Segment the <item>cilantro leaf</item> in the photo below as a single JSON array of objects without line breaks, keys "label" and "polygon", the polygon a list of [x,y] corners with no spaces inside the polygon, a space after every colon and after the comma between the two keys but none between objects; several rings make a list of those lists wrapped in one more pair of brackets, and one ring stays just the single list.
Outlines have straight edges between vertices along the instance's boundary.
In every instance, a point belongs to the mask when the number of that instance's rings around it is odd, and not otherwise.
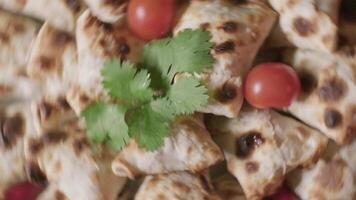
[{"label": "cilantro leaf", "polygon": [[104,103],[105,102],[95,102],[88,106],[81,114],[82,117],[84,117],[87,129],[88,136],[92,142],[97,143],[102,143],[108,140],[108,144],[115,150],[119,150],[128,142],[129,138],[128,131],[128,127],[125,121],[125,116],[126,108],[122,106]]},{"label": "cilantro leaf", "polygon": [[[208,102],[207,89],[191,74],[203,72],[207,68],[212,67],[213,58],[210,52],[212,45],[210,36],[208,32],[201,30],[185,30],[173,38],[169,38],[153,41],[144,47],[143,54],[138,65],[141,70],[137,70],[132,63],[113,60],[106,62],[101,72],[103,79],[102,85],[109,93],[114,104],[101,102],[97,102],[90,105],[81,113],[86,123],[88,136],[93,143],[106,143],[116,150],[120,150],[128,141],[130,138],[134,138],[140,147],[150,151],[158,149],[164,142],[164,138],[170,134],[170,124],[178,115],[194,113]],[[174,75],[181,72],[189,74],[178,79],[173,83]]]},{"label": "cilantro leaf", "polygon": [[103,81],[103,85],[109,92],[112,97],[114,97],[120,101],[131,104],[135,104],[144,102],[152,100],[153,92],[149,87],[150,83],[150,76],[147,70],[137,71],[132,63],[128,62],[122,62],[115,60],[110,61],[106,62],[102,71]]},{"label": "cilantro leaf", "polygon": [[172,106],[175,111],[175,115],[186,114],[191,114],[203,107],[208,101],[208,97],[206,94],[207,90],[206,87],[202,86],[198,80],[192,76],[185,76],[180,78],[173,84],[168,92],[168,99],[172,102]]},{"label": "cilantro leaf", "polygon": [[199,30],[187,30],[179,32],[177,36],[173,38],[172,43],[174,50],[174,59],[172,65],[175,71],[179,72],[200,73],[201,72],[208,67],[212,67],[212,64],[214,60],[210,52],[212,45],[210,41],[210,37],[209,32],[198,29]]},{"label": "cilantro leaf", "polygon": [[173,106],[172,105],[171,101],[167,98],[163,97],[165,98],[160,98],[155,100],[151,102],[152,109],[156,112],[157,112],[164,116],[165,118],[173,120],[175,117],[175,110]]},{"label": "cilantro leaf", "polygon": [[170,130],[169,127],[170,123],[170,119],[165,116],[154,110],[151,104],[146,104],[136,109],[136,110],[131,113],[130,118],[128,123],[129,125],[129,136],[135,138],[140,147],[152,151],[157,149],[164,143],[164,138],[170,134]]},{"label": "cilantro leaf", "polygon": [[167,76],[171,79],[175,73],[180,72],[199,73],[203,71],[204,69],[212,67],[212,64],[214,59],[210,53],[210,49],[212,46],[209,33],[200,29],[194,30],[187,29],[181,32],[179,32],[177,36],[173,38],[168,38],[154,41],[148,44],[144,48],[141,63],[143,63],[147,66],[151,68],[156,68],[160,72],[162,76]]}]

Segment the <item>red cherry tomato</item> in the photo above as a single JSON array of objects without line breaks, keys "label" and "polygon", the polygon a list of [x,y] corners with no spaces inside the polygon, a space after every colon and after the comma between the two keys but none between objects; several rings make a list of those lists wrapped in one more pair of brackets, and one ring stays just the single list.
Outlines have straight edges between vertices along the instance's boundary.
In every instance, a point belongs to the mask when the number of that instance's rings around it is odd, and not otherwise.
[{"label": "red cherry tomato", "polygon": [[292,68],[285,64],[281,63],[265,63],[256,66],[247,74],[244,85],[244,94],[246,99],[249,103],[255,107],[260,108],[270,108],[268,107],[280,108],[288,106],[298,97],[301,89],[300,81],[296,72]]},{"label": "red cherry tomato", "polygon": [[132,32],[139,37],[145,40],[149,40],[162,37],[169,32],[172,26],[175,12],[175,0],[130,0],[128,7],[128,24]]},{"label": "red cherry tomato", "polygon": [[282,187],[282,188],[273,195],[272,195],[271,199],[274,200],[298,200],[298,199],[295,195],[295,194],[291,192],[291,191],[284,187]]},{"label": "red cherry tomato", "polygon": [[13,186],[8,189],[5,193],[5,199],[3,200],[36,200],[38,195],[42,192],[43,188],[41,186],[27,182],[25,182]]}]

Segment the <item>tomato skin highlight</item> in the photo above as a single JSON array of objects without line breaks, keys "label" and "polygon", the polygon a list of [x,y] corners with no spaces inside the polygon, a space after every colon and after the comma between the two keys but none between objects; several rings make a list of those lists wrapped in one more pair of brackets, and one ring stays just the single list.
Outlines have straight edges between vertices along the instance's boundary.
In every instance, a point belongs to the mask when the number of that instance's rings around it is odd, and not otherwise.
[{"label": "tomato skin highlight", "polygon": [[127,16],[128,24],[130,29],[135,35],[144,40],[150,40],[160,38],[164,36],[171,30],[175,13],[175,0],[130,0],[128,7],[128,18]]},{"label": "tomato skin highlight", "polygon": [[40,186],[29,182],[23,182],[25,183],[21,183],[11,186],[5,193],[5,199],[3,200],[36,200],[39,195],[43,190],[44,189]]},{"label": "tomato skin highlight", "polygon": [[244,94],[247,101],[253,106],[257,108],[281,108],[289,106],[294,100],[298,98],[301,90],[301,84],[297,74],[294,69],[287,65],[282,63],[263,63],[265,64],[260,64],[253,68],[247,75],[245,79],[244,86]]}]

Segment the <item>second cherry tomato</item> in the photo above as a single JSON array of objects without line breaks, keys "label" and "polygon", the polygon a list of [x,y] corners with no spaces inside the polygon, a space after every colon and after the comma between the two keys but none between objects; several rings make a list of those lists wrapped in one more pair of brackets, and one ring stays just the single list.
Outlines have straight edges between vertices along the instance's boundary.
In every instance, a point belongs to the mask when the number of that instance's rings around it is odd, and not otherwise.
[{"label": "second cherry tomato", "polygon": [[267,63],[258,65],[250,71],[247,75],[245,79],[244,88],[244,94],[246,99],[249,103],[255,107],[260,108],[267,108],[271,107],[276,108],[280,108],[288,106],[298,97],[301,89],[300,81],[296,72],[289,66],[285,64],[281,63]]},{"label": "second cherry tomato", "polygon": [[288,189],[284,187],[280,188],[274,195],[272,195],[271,199],[274,200],[296,200],[298,199],[293,192],[292,192]]},{"label": "second cherry tomato", "polygon": [[42,192],[43,188],[35,184],[27,182],[25,182],[13,186],[6,190],[8,191],[5,192],[5,196],[4,200],[36,200],[40,193]]},{"label": "second cherry tomato", "polygon": [[172,26],[175,12],[175,0],[130,0],[128,7],[128,24],[132,32],[142,39],[147,40],[155,39],[162,37],[167,34],[170,30]]}]

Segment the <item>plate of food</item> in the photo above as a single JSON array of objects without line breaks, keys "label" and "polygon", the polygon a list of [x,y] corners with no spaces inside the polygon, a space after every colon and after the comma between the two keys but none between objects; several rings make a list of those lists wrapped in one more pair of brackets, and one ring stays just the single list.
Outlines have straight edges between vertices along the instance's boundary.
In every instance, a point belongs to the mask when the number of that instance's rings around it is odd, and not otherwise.
[{"label": "plate of food", "polygon": [[356,2],[351,0],[112,0],[0,0],[0,200],[240,200],[356,200],[356,63]]}]

